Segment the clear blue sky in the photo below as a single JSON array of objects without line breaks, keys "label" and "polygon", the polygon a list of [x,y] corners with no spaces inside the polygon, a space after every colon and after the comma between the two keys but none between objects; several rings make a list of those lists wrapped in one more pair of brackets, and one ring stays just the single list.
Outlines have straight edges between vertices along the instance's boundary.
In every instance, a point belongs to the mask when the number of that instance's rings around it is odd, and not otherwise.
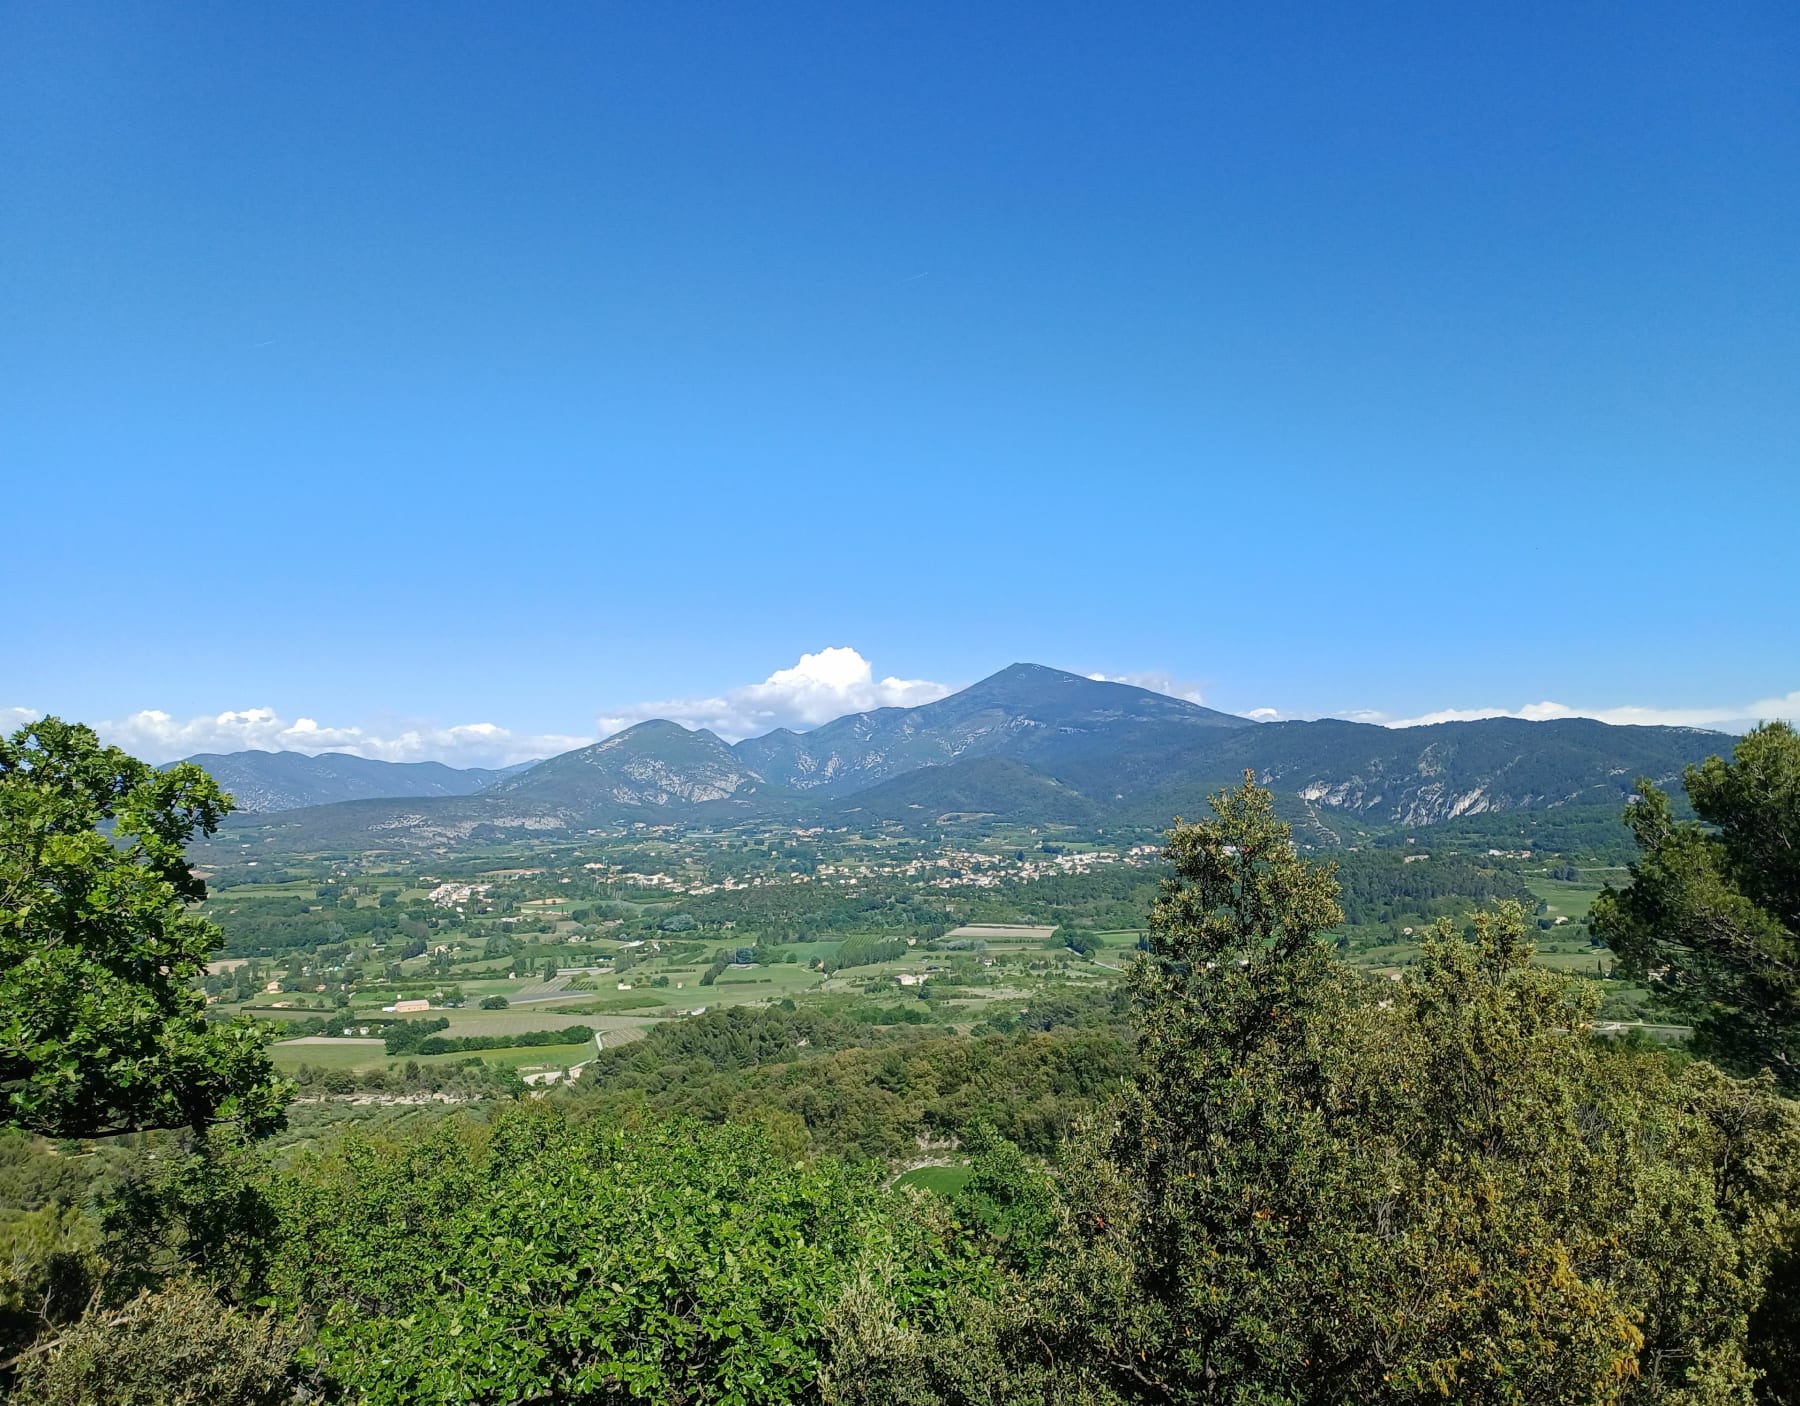
[{"label": "clear blue sky", "polygon": [[96,719],[262,707],[339,726],[490,721],[519,731],[579,734],[630,704],[724,694],[827,645],[857,648],[881,675],[963,683],[1017,658],[1106,673],[1163,672],[1230,710],[1419,712],[1554,699],[1576,707],[1734,705],[1800,687],[1800,10],[1792,4],[1557,4],[1499,6],[888,5],[8,4],[0,8],[0,467],[5,480],[0,705]]}]

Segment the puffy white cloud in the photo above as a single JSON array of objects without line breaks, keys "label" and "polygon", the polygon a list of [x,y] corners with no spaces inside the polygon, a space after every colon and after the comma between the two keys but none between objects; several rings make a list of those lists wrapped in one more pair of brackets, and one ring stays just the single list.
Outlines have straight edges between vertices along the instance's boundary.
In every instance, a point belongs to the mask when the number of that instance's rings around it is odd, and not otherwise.
[{"label": "puffy white cloud", "polygon": [[[328,726],[308,717],[286,720],[273,709],[263,707],[221,712],[182,720],[160,710],[141,710],[122,719],[92,724],[102,740],[152,762],[165,762],[204,752],[217,753],[248,750],[346,753],[383,761],[440,761],[453,766],[500,766],[548,756],[588,744],[590,737],[520,733],[486,722],[443,727],[428,724],[378,732],[356,726]],[[0,726],[18,726],[40,714],[27,709],[0,708]]]},{"label": "puffy white cloud", "polygon": [[1201,685],[1191,682],[1179,681],[1165,673],[1153,671],[1114,675],[1098,672],[1089,673],[1087,677],[1093,680],[1126,684],[1187,701],[1197,705],[1203,705],[1205,701]]},{"label": "puffy white cloud", "polygon": [[743,685],[711,697],[651,701],[620,708],[595,720],[602,737],[648,719],[659,718],[709,730],[730,742],[764,733],[781,726],[807,729],[847,714],[891,706],[912,707],[948,696],[952,687],[934,681],[891,677],[876,680],[871,664],[854,648],[838,646],[803,654],[794,666],[777,670],[762,682]]}]

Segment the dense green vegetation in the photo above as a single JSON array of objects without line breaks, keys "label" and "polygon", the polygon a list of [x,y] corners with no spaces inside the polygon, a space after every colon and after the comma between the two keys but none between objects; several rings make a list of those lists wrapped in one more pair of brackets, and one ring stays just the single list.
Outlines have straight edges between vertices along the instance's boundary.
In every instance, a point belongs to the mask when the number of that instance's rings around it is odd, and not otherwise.
[{"label": "dense green vegetation", "polygon": [[[1130,1044],[1115,1027],[1063,1027],[976,1039],[902,1025],[874,1038],[865,1023],[803,1013],[734,1009],[659,1028],[645,1040],[599,1056],[566,1100],[572,1112],[615,1119],[677,1113],[714,1121],[733,1120],[761,1125],[787,1152],[813,1151],[898,1159],[922,1145],[948,1145],[985,1123],[1034,1153],[1051,1154],[1101,1096],[1120,1085],[1133,1067]],[[1070,1022],[1107,1017],[1105,1009],[1067,1012]]]},{"label": "dense green vegetation", "polygon": [[1731,763],[1715,757],[1688,772],[1685,787],[1701,822],[1677,823],[1667,795],[1645,782],[1627,818],[1640,850],[1627,890],[1603,894],[1596,924],[1629,971],[1649,982],[1657,995],[1694,1020],[1699,1047],[1731,1067],[1753,1070],[1767,1065],[1790,1090],[1800,1089],[1800,842],[1800,736],[1786,723],[1757,728],[1741,742]]},{"label": "dense green vegetation", "polygon": [[218,940],[218,930],[187,909],[206,892],[186,863],[184,847],[196,833],[214,832],[230,802],[201,769],[186,765],[159,772],[114,748],[102,748],[92,730],[45,718],[0,741],[0,1113],[8,1125],[65,1136],[98,1137],[147,1128],[235,1124],[254,1135],[278,1128],[285,1094],[249,1021],[209,1024],[195,982]]},{"label": "dense green vegetation", "polygon": [[[1444,844],[1438,833],[1336,847],[1336,871],[1296,845],[1271,796],[1245,780],[1152,855],[1071,833],[993,830],[978,847],[868,833],[651,835],[396,869],[373,857],[318,855],[310,872],[225,890],[202,911],[229,921],[277,904],[279,924],[398,914],[424,936],[372,921],[202,973],[224,936],[194,910],[205,890],[164,850],[167,890],[136,878],[153,859],[120,807],[117,843],[102,836],[103,804],[68,803],[56,891],[158,895],[76,945],[138,956],[92,984],[130,986],[178,934],[182,998],[153,1009],[181,1041],[231,1036],[256,1053],[257,1118],[202,1100],[203,1117],[139,1119],[132,1138],[107,1138],[80,1100],[47,1101],[15,1063],[0,1148],[0,1361],[19,1402],[368,1402],[1151,1403],[1531,1402],[1794,1403],[1800,1374],[1800,1112],[1784,1090],[1792,1047],[1796,738],[1771,728],[1688,780],[1701,823],[1684,827],[1648,787],[1629,815],[1642,853],[1628,875],[1589,851]],[[1693,1017],[1695,1047],[1599,1036],[1601,1012],[1629,991]],[[6,890],[8,982],[58,939],[19,883]],[[0,774],[5,815],[34,816],[68,784],[35,761]],[[79,735],[51,733],[88,774],[142,778]],[[275,1080],[248,1013],[306,1041],[275,1047],[297,1084]],[[34,1028],[34,1051],[94,1044],[76,1024]]]}]

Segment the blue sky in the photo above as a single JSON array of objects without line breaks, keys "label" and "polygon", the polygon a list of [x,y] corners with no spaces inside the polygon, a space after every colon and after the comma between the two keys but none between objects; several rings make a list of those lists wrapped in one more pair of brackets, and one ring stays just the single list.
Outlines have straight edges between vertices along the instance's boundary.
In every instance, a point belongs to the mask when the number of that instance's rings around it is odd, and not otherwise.
[{"label": "blue sky", "polygon": [[98,720],[147,754],[222,745],[345,745],[380,755],[502,760],[661,710],[732,729],[963,684],[1017,659],[1156,681],[1229,710],[1417,716],[1530,705],[1679,720],[1800,708],[1800,258],[1800,13],[1791,4],[1237,7],[1052,5],[192,5],[0,7],[0,458],[6,511],[0,709]]}]

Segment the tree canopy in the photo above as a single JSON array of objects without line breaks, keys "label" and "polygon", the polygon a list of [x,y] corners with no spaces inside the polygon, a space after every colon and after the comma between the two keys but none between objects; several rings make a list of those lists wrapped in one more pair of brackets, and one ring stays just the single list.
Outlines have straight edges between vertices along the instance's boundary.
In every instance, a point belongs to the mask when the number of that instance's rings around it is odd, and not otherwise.
[{"label": "tree canopy", "polygon": [[1638,800],[1626,814],[1639,848],[1626,889],[1605,891],[1594,906],[1593,927],[1618,956],[1621,969],[1640,978],[1694,1024],[1697,1047],[1731,1068],[1753,1071],[1767,1066],[1788,1089],[1800,1088],[1800,735],[1787,723],[1770,723],[1750,732],[1737,744],[1731,761],[1716,757],[1686,771],[1685,787],[1699,821],[1676,822],[1668,796],[1648,781],[1639,781]]},{"label": "tree canopy", "polygon": [[1330,873],[1297,857],[1268,795],[1249,782],[1214,799],[1215,819],[1173,830],[1167,852],[1177,871],[1155,913],[1152,951],[1136,973],[1141,1065],[1131,1085],[1072,1158],[1064,1179],[1066,1235],[1046,1282],[1032,1288],[1036,1332],[1100,1400],[1226,1402],[1457,1401],[1740,1401],[1758,1376],[1751,1323],[1784,1235],[1800,1128],[1767,1081],[1734,1082],[1704,1063],[1676,1072],[1657,1058],[1609,1051],[1592,1038],[1593,988],[1536,965],[1518,904],[1476,917],[1468,934],[1445,920],[1429,935],[1420,964],[1393,982],[1357,976],[1317,939],[1337,918]]},{"label": "tree canopy", "polygon": [[201,1129],[225,1122],[254,1137],[281,1125],[288,1087],[276,1077],[254,1022],[209,1023],[195,981],[222,940],[219,931],[189,909],[205,898],[205,884],[187,865],[183,846],[197,833],[214,833],[231,800],[198,766],[184,764],[162,771],[101,743],[90,729],[47,717],[0,741],[0,1123],[55,1136],[92,1137],[153,1128]]}]

